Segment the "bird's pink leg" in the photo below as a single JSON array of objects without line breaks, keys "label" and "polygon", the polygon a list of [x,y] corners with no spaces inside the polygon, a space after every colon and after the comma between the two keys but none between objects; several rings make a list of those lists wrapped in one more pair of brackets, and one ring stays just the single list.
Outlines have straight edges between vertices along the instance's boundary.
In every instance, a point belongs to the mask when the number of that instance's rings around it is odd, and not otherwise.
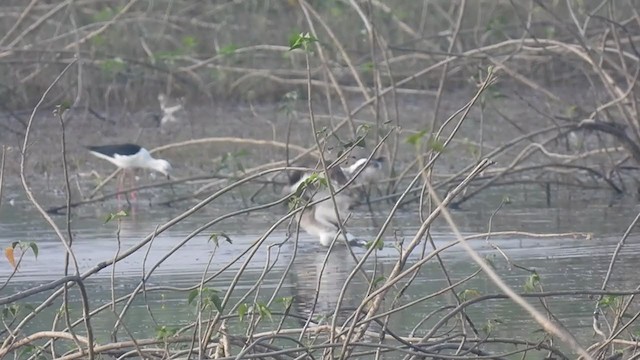
[{"label": "bird's pink leg", "polygon": [[124,185],[124,177],[125,173],[123,169],[123,172],[118,176],[117,187],[117,192],[118,192],[117,196],[117,200],[120,201],[122,200],[122,194],[120,193],[123,189]]},{"label": "bird's pink leg", "polygon": [[[131,182],[131,188],[134,188],[135,186],[135,170],[131,170],[131,179],[130,184]],[[137,201],[137,191],[133,190],[130,194],[131,196],[131,200]]]}]

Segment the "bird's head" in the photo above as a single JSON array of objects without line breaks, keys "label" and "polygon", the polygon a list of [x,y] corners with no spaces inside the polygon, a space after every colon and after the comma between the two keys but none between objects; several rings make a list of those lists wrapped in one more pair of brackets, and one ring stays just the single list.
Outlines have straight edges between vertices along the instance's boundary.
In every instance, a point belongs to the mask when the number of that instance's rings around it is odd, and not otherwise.
[{"label": "bird's head", "polygon": [[172,169],[172,168],[171,164],[167,161],[163,159],[158,159],[154,164],[153,168],[157,171],[168,177],[169,177],[169,174]]}]

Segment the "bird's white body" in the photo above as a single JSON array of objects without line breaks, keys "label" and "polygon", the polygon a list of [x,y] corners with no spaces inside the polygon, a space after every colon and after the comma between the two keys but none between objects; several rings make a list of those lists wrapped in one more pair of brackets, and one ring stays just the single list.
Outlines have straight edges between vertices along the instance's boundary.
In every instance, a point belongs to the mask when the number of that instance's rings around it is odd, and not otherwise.
[{"label": "bird's white body", "polygon": [[[108,161],[112,163],[123,170],[118,181],[118,198],[119,200],[125,181],[126,173],[128,169],[143,168],[154,170],[160,172],[169,178],[169,173],[172,169],[170,164],[167,160],[153,158],[147,150],[135,144],[126,143],[128,144],[116,144],[97,146],[86,146],[91,154],[97,157]],[[131,191],[131,198],[136,199],[135,191]],[[132,174],[132,186],[133,184],[133,171]]]},{"label": "bird's white body", "polygon": [[143,168],[154,170],[166,175],[168,175],[172,168],[169,162],[165,160],[153,158],[147,150],[143,148],[141,148],[136,154],[130,155],[113,154],[113,156],[106,155],[99,152],[90,150],[91,154],[99,158],[109,161],[120,168],[124,169]]},{"label": "bird's white body", "polygon": [[[299,226],[310,235],[318,237],[320,244],[326,247],[330,246],[336,237],[340,232],[340,222],[344,222],[348,218],[350,208],[354,202],[350,195],[349,191],[346,189],[337,194],[334,194],[335,206],[331,198],[314,205],[307,207],[297,218]],[[316,186],[315,190],[310,187],[304,191],[310,203],[330,196],[329,189]],[[308,172],[299,177],[301,178],[289,186],[288,190],[292,193],[296,192],[300,186],[311,176],[312,172]],[[342,181],[338,181],[330,176],[335,191],[343,185]],[[348,243],[353,243],[357,240],[351,233],[345,233]],[[338,237],[338,243],[343,243]]]},{"label": "bird's white body", "polygon": [[[356,179],[353,181],[357,184],[370,184],[374,183],[378,181],[382,175],[383,171],[383,158],[372,159],[367,163],[368,158],[361,158],[348,167],[343,167],[342,170],[348,177],[356,176]],[[360,170],[363,166],[364,168],[361,172]]]},{"label": "bird's white body", "polygon": [[178,117],[177,119],[176,113],[180,111],[184,108],[182,102],[178,101],[172,101],[163,94],[159,94],[158,98],[163,115],[161,119],[161,125],[165,125],[171,123],[178,122]]},{"label": "bird's white body", "polygon": [[[310,235],[318,237],[319,241],[322,246],[329,247],[334,240],[339,235],[340,231],[335,225],[326,223],[323,215],[318,215],[318,208],[314,206],[310,209],[306,209],[299,218],[299,224],[302,229]],[[355,236],[347,232],[345,236],[348,242],[352,242],[356,240]],[[326,204],[332,205],[331,203],[326,201],[317,205]],[[332,208],[331,211],[334,211],[332,217],[335,218],[335,212]],[[338,243],[342,243],[341,239],[337,238]],[[344,217],[340,219],[344,221]]]}]

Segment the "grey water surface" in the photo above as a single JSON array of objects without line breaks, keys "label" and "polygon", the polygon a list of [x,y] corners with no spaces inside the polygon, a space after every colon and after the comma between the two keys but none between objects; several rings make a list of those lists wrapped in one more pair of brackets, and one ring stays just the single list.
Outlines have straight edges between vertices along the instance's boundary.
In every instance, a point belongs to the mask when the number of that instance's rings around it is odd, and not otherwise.
[{"label": "grey water surface", "polygon": [[[233,305],[251,289],[260,277],[265,276],[256,295],[254,291],[243,301],[248,303],[292,296],[294,300],[293,312],[305,318],[314,308],[314,319],[333,314],[340,291],[345,287],[341,308],[350,313],[358,306],[368,287],[364,275],[358,274],[345,286],[356,261],[343,246],[329,253],[306,234],[301,233],[296,247],[294,239],[287,240],[287,222],[274,230],[250,259],[244,256],[216,275],[223,268],[260,238],[287,211],[284,206],[235,217],[221,222],[195,236],[164,261],[159,261],[197,228],[228,211],[224,201],[209,205],[156,237],[139,251],[90,277],[87,284],[92,310],[118,297],[130,294],[141,282],[143,275],[153,271],[145,286],[158,289],[136,297],[126,317],[126,328],[138,337],[153,336],[158,326],[177,327],[195,322],[196,312],[187,300],[189,290],[179,291],[197,285],[203,277],[215,275],[205,286],[219,290],[221,298],[236,276],[238,270],[247,261],[247,268],[237,280],[231,299]],[[521,235],[472,240],[472,246],[489,259],[506,282],[520,293],[531,273],[510,265],[493,246],[498,246],[516,265],[537,270],[545,291],[600,289],[613,252],[622,234],[637,213],[638,207],[630,200],[608,203],[608,194],[556,192],[552,205],[547,206],[542,191],[515,187],[487,194],[451,213],[464,235],[487,231],[488,220],[506,192],[513,201],[492,218],[493,231],[515,230],[544,233],[591,232],[593,236],[535,238]],[[86,206],[75,209],[71,221],[74,251],[80,274],[132,247],[187,208],[148,207],[143,196],[125,219],[104,223],[105,215],[118,209],[116,199],[98,206]],[[17,195],[13,205],[5,201],[0,208],[0,243],[5,247],[14,241],[33,241],[38,244],[39,256],[26,253],[18,271],[0,292],[2,297],[61,278],[64,273],[64,247],[43,219],[24,198]],[[492,323],[492,336],[534,340],[542,337],[538,326],[518,306],[507,300],[491,300],[469,307],[468,315],[480,331]],[[395,241],[403,238],[405,245],[410,242],[419,225],[418,212],[400,209],[385,235],[385,247],[364,264],[368,277],[389,274],[398,257]],[[582,295],[546,298],[551,311],[586,347],[594,340],[591,325],[595,299]],[[415,336],[424,335],[441,316],[436,316],[420,325],[419,321],[427,314],[441,307],[455,303],[451,293],[447,292],[395,314],[388,325],[395,333],[407,335],[415,328]],[[631,289],[637,286],[637,265],[640,259],[640,238],[634,229],[622,250],[613,272],[609,289]],[[403,304],[438,291],[448,285],[437,261],[428,261],[399,302]],[[457,244],[442,252],[442,260],[453,283],[467,276],[479,268]],[[372,225],[372,217],[380,224],[391,206],[385,203],[377,203],[374,216],[360,208],[350,223],[349,230],[365,238],[374,236],[377,230]],[[116,318],[108,309],[92,319],[98,341],[107,341]],[[455,289],[458,294],[467,289],[486,295],[500,291],[482,274]],[[26,332],[49,329],[60,304],[59,299],[25,328]],[[446,223],[439,219],[430,232],[437,248],[448,244],[455,239]],[[71,289],[72,315],[80,316],[78,290]],[[5,259],[0,262],[0,279],[7,280],[13,270]],[[52,292],[48,291],[23,300],[19,303],[36,305]],[[232,244],[220,237],[217,249],[210,239],[212,233],[229,235]],[[55,216],[54,220],[66,233],[65,216]],[[271,311],[282,311],[282,305],[274,300]],[[407,266],[420,259],[421,246]],[[320,286],[315,306],[313,301],[318,282]],[[365,249],[354,249],[356,257],[364,253]],[[121,329],[119,339],[129,339]],[[427,255],[432,251],[429,244],[424,250]],[[540,301],[530,300],[540,309]],[[389,306],[392,299],[385,299],[385,306]]]}]

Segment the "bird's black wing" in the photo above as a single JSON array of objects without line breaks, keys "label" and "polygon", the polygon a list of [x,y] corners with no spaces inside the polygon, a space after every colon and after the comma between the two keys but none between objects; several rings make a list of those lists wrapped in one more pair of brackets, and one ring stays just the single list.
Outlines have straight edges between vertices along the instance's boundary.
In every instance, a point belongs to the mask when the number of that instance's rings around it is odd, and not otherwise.
[{"label": "bird's black wing", "polygon": [[118,155],[134,155],[140,151],[141,147],[138,145],[127,143],[129,144],[120,144],[97,146],[86,146],[87,149],[107,156],[112,157],[117,154]]}]

